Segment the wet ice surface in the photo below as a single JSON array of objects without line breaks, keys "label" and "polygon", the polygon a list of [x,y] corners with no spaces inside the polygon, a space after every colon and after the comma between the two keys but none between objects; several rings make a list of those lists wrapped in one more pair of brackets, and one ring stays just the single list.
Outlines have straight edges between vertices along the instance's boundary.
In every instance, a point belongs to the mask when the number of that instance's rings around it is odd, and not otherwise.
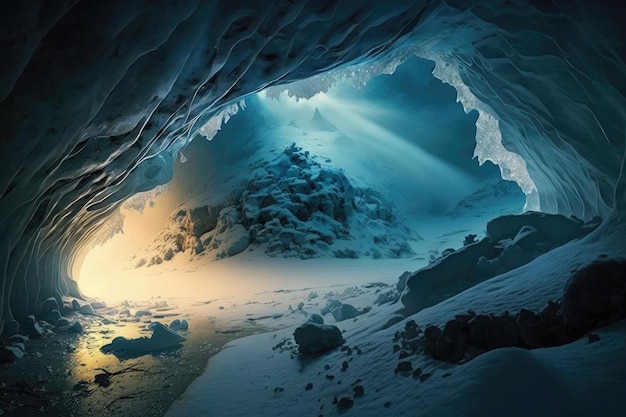
[{"label": "wet ice surface", "polygon": [[[209,317],[211,304],[201,300],[153,299],[109,308],[96,310],[96,315],[86,316],[76,313],[69,316],[83,323],[84,333],[56,333],[30,339],[26,344],[26,356],[15,363],[2,365],[0,375],[0,408],[6,415],[27,416],[33,415],[70,416],[102,415],[119,416],[139,415],[144,416],[162,416],[173,400],[180,396],[188,384],[202,372],[209,357],[214,354],[229,340],[259,331],[259,327],[253,323],[243,323],[235,329],[215,316]],[[190,330],[181,333],[187,340],[179,347],[141,355],[122,357],[101,353],[100,348],[119,335],[130,338],[149,336],[153,332],[146,327],[152,320],[169,324],[175,318],[184,318],[189,321]],[[135,311],[148,311],[152,314],[134,318]]]}]

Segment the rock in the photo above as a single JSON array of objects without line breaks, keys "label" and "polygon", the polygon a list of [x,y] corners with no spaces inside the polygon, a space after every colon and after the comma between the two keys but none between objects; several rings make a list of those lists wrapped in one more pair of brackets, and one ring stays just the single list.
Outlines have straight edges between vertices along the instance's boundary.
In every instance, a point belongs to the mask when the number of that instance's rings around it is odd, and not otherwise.
[{"label": "rock", "polygon": [[16,361],[24,356],[24,351],[18,347],[14,346],[6,346],[0,349],[0,363],[12,362]]},{"label": "rock", "polygon": [[62,317],[60,311],[55,309],[50,311],[43,315],[42,314],[42,318],[46,321],[50,323],[54,323]]},{"label": "rock", "polygon": [[309,391],[313,388],[313,384],[309,382],[305,387],[306,392],[307,391]]},{"label": "rock", "polygon": [[85,304],[79,308],[79,312],[84,315],[93,315],[94,313],[94,311],[91,305],[89,304]]},{"label": "rock", "polygon": [[442,336],[441,330],[436,326],[430,326],[425,329],[424,334],[424,352],[427,354],[434,355],[437,349],[437,347]]},{"label": "rock", "polygon": [[358,385],[354,387],[353,388],[354,393],[355,399],[364,395],[364,388],[362,385]]},{"label": "rock", "polygon": [[175,331],[180,330],[181,325],[181,321],[178,319],[174,320],[169,324],[170,329],[175,330]]},{"label": "rock", "polygon": [[538,340],[539,334],[546,326],[543,320],[537,315],[530,311],[525,309],[521,309],[519,315],[518,313],[517,321],[520,333],[520,337],[524,346],[529,349],[539,347]]},{"label": "rock", "polygon": [[314,313],[309,316],[308,320],[311,322],[324,325],[324,320],[322,316]]},{"label": "rock", "polygon": [[603,323],[609,323],[620,319],[626,316],[626,298],[624,294],[626,290],[626,258],[598,260],[576,271],[567,283],[565,288],[562,305],[562,314],[568,330],[572,334],[581,335],[597,327]]},{"label": "rock", "polygon": [[63,317],[61,317],[55,322],[54,326],[57,328],[61,329],[65,329],[69,328],[70,324],[70,322],[67,318]]},{"label": "rock", "polygon": [[106,305],[103,301],[97,300],[95,300],[90,303],[92,307],[94,310],[107,308],[106,307]]},{"label": "rock", "polygon": [[331,313],[336,321],[341,321],[356,317],[362,313],[353,306],[349,304],[344,304],[338,301],[339,300],[334,300],[330,308]]},{"label": "rock", "polygon": [[134,317],[139,318],[145,316],[152,316],[152,314],[150,311],[146,310],[139,310],[135,312]]},{"label": "rock", "polygon": [[189,329],[189,325],[187,320],[183,319],[182,321],[181,319],[180,329],[185,331]]},{"label": "rock", "polygon": [[414,339],[414,338],[418,337],[419,333],[419,327],[414,320],[409,320],[405,325],[405,338],[408,340]]},{"label": "rock", "polygon": [[73,299],[72,302],[72,309],[76,311],[79,311],[80,309],[80,304],[77,299]]},{"label": "rock", "polygon": [[348,397],[343,397],[341,398],[340,398],[337,405],[338,409],[342,410],[346,410],[351,408],[354,404],[354,402],[352,398]]},{"label": "rock", "polygon": [[25,347],[24,343],[20,342],[13,342],[11,346],[19,348],[22,352],[25,352]]},{"label": "rock", "polygon": [[33,315],[31,315],[26,317],[22,323],[21,328],[22,332],[27,335],[32,337],[36,337],[44,335],[44,331],[38,323]]},{"label": "rock", "polygon": [[71,332],[78,333],[82,333],[83,331],[83,327],[81,323],[77,321],[70,326],[69,325],[68,331]]},{"label": "rock", "polygon": [[341,346],[344,342],[341,332],[336,326],[327,325],[323,325],[316,323],[308,322],[296,328],[294,335],[295,340],[299,347],[300,353],[307,355],[317,355]]},{"label": "rock", "polygon": [[399,363],[395,369],[396,374],[397,373],[407,373],[412,371],[413,369],[412,365],[410,361],[403,361]]},{"label": "rock", "polygon": [[18,333],[20,331],[20,327],[19,323],[15,320],[13,319],[9,319],[11,320],[6,320],[4,323],[4,328],[2,332],[2,336],[5,337],[9,337],[13,335]]},{"label": "rock", "polygon": [[29,341],[29,338],[26,336],[19,334],[15,334],[8,338],[12,341],[15,342],[25,343]]},{"label": "rock", "polygon": [[54,297],[50,297],[43,301],[40,311],[40,315],[44,316],[48,313],[54,310],[59,311],[60,309],[57,301]]}]

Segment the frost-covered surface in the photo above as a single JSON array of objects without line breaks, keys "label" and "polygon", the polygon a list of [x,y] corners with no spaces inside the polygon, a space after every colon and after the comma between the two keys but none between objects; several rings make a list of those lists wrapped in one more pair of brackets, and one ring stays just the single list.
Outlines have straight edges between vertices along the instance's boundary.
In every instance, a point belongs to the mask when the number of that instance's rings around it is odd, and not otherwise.
[{"label": "frost-covered surface", "polygon": [[[586,237],[558,248],[522,267],[484,282],[435,306],[428,308],[385,329],[380,328],[397,311],[398,305],[373,306],[372,311],[355,319],[337,323],[350,350],[337,349],[320,357],[302,358],[293,352],[293,328],[249,337],[235,341],[210,361],[205,371],[169,411],[167,416],[188,416],[212,414],[293,416],[298,415],[344,415],[333,398],[350,397],[355,401],[350,413],[367,416],[386,416],[415,415],[415,409],[422,415],[551,416],[562,412],[574,416],[597,414],[620,417],[626,404],[623,395],[626,367],[618,358],[626,341],[625,321],[596,330],[599,340],[591,344],[586,337],[564,346],[531,350],[507,348],[490,351],[462,365],[450,365],[420,354],[401,359],[393,349],[395,332],[404,330],[405,322],[415,320],[419,326],[444,324],[456,315],[472,309],[479,314],[518,311],[522,308],[538,311],[561,296],[572,271],[591,262],[602,254],[605,258],[621,257],[626,249],[626,218],[619,212]],[[428,376],[413,378],[395,370],[401,361],[410,361],[413,369],[419,368]],[[301,307],[310,314],[319,312],[318,307],[304,302]],[[364,395],[356,396],[355,386],[363,386]]]}]

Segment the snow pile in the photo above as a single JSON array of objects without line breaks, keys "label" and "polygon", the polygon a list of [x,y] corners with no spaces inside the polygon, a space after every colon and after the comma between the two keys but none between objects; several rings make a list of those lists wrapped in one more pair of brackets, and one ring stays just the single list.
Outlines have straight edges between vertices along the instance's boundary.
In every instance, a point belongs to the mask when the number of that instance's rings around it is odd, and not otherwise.
[{"label": "snow pile", "polygon": [[407,241],[416,238],[392,204],[384,195],[372,188],[354,186],[343,171],[334,167],[330,159],[317,157],[293,143],[271,160],[262,159],[253,165],[248,175],[223,204],[180,210],[171,219],[153,245],[152,251],[158,252],[147,262],[147,266],[171,260],[175,254],[189,250],[194,254],[207,254],[216,259],[237,255],[248,248],[262,247],[268,256],[297,257],[303,259],[331,255],[339,258],[380,257],[398,258],[415,254]]}]

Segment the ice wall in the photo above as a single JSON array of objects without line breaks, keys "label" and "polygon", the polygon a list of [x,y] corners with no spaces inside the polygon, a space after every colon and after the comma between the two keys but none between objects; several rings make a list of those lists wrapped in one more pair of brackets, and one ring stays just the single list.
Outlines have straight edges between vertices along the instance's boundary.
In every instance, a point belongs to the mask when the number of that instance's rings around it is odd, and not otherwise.
[{"label": "ice wall", "polygon": [[524,158],[542,208],[586,217],[626,206],[626,181],[622,175],[625,147],[624,4],[559,1],[548,2],[460,1],[296,1],[278,0],[271,3],[244,0],[114,1],[26,1],[0,4],[0,126],[0,313],[0,324],[35,311],[43,298],[79,291],[67,273],[79,249],[95,236],[95,232],[125,197],[169,181],[176,149],[215,112],[266,86],[304,78],[350,63],[369,62],[415,53],[453,66],[470,92],[497,116],[504,146]]}]

